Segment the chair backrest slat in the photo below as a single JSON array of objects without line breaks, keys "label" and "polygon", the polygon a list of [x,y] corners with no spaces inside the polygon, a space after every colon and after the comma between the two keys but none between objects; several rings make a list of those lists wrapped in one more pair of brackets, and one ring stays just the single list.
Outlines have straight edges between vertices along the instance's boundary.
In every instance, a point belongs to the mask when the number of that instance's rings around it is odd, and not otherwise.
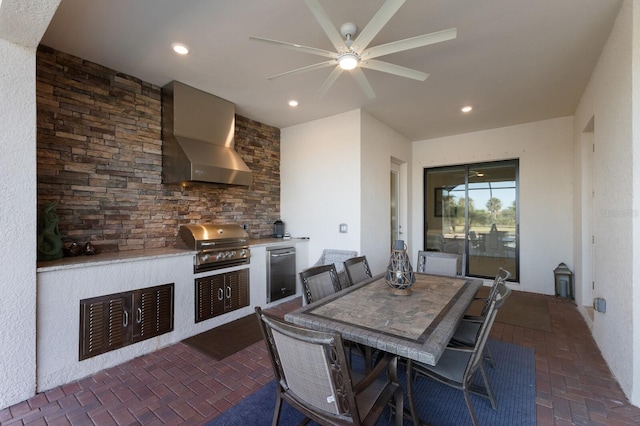
[{"label": "chair backrest slat", "polygon": [[344,268],[346,272],[349,284],[349,285],[353,285],[366,280],[372,277],[372,275],[366,256],[360,256],[358,257],[354,257],[349,259],[344,262]]}]

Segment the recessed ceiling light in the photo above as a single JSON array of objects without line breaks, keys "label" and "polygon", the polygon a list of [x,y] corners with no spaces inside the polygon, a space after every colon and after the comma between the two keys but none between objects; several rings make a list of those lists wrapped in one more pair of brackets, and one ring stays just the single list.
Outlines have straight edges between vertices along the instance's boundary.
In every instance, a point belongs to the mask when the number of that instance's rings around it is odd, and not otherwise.
[{"label": "recessed ceiling light", "polygon": [[293,107],[297,107],[299,103],[297,103],[299,102],[295,100],[291,100],[288,102],[289,106]]},{"label": "recessed ceiling light", "polygon": [[469,106],[465,106],[461,108],[461,110],[463,113],[467,113],[471,111],[472,111],[473,107],[468,105]]},{"label": "recessed ceiling light", "polygon": [[181,43],[174,43],[171,45],[173,50],[178,54],[183,55],[185,55],[189,53],[189,50],[187,46]]}]

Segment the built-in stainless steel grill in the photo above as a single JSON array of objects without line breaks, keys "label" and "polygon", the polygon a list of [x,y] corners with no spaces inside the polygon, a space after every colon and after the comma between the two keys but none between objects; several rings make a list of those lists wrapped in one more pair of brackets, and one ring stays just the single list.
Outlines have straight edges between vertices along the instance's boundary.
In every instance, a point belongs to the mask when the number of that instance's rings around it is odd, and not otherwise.
[{"label": "built-in stainless steel grill", "polygon": [[248,264],[250,260],[250,250],[248,245],[249,235],[240,225],[228,224],[223,225],[212,224],[184,225],[180,227],[179,236],[189,249],[197,250],[194,263],[194,272],[208,271],[237,265]]}]

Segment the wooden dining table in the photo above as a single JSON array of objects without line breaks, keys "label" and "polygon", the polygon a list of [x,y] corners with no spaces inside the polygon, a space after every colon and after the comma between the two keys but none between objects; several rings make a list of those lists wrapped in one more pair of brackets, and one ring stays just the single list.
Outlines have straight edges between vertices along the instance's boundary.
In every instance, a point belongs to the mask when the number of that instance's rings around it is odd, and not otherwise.
[{"label": "wooden dining table", "polygon": [[469,307],[482,283],[479,279],[440,276],[416,273],[416,280],[409,295],[394,295],[382,274],[347,288],[286,314],[284,320],[312,329],[322,331],[339,332],[344,339],[397,355],[407,361],[407,383],[410,413],[413,423],[420,424],[414,405],[410,377],[411,363],[415,361],[435,366],[446,348],[459,322]]}]

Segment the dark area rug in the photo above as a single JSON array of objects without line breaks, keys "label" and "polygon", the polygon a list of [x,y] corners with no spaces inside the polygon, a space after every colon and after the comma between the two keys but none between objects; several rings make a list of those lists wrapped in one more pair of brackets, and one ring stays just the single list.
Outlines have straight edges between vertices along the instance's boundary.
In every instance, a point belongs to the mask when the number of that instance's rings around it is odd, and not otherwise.
[{"label": "dark area rug", "polygon": [[[487,399],[476,395],[471,397],[480,424],[496,426],[536,426],[535,389],[535,365],[533,349],[496,340],[490,339],[489,343],[495,364],[494,368],[487,366],[486,370],[495,395],[498,408],[495,412]],[[415,401],[421,419],[429,424],[438,426],[469,425],[471,422],[462,392],[431,380],[420,378],[415,383]],[[276,383],[272,381],[210,422],[205,426],[238,426],[247,425],[258,426],[271,424],[276,397]],[[298,424],[303,416],[284,402],[279,425],[285,426]],[[395,421],[385,412],[378,421],[377,426],[393,425]],[[404,390],[406,388],[404,368],[399,374]],[[405,426],[412,423],[405,418]],[[357,357],[354,357],[354,368],[356,363]]]},{"label": "dark area rug", "polygon": [[237,352],[261,340],[262,336],[257,318],[254,314],[252,314],[183,340],[182,342],[192,347],[216,360],[220,360]]}]

